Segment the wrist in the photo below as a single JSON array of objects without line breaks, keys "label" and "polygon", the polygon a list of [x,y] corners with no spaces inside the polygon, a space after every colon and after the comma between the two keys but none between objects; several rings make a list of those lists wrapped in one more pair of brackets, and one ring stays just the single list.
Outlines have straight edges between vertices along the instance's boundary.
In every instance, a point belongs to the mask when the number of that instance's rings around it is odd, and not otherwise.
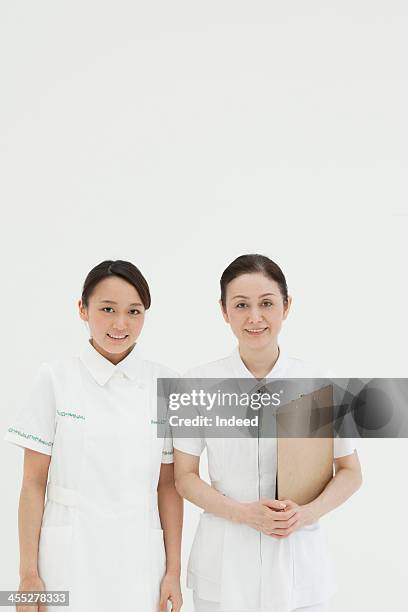
[{"label": "wrist", "polygon": [[319,520],[321,516],[320,507],[320,503],[316,500],[313,501],[305,505],[306,509],[307,508],[310,519],[310,523],[313,523]]},{"label": "wrist", "polygon": [[40,578],[38,570],[38,568],[20,568],[19,577],[20,575],[20,581]]},{"label": "wrist", "polygon": [[181,566],[179,565],[168,565],[165,572],[167,576],[170,576],[179,580],[180,579],[181,571]]},{"label": "wrist", "polygon": [[236,502],[234,501],[232,509],[232,513],[231,520],[238,523],[245,524],[247,523],[247,515],[248,507],[246,503],[242,502]]}]

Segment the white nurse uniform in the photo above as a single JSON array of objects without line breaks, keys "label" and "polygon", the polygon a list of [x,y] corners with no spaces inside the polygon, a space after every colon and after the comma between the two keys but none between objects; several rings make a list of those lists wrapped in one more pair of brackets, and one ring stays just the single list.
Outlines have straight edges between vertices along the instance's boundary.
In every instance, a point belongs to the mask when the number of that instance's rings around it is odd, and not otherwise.
[{"label": "white nurse uniform", "polygon": [[158,439],[156,433],[156,378],[161,377],[175,378],[176,374],[167,368],[143,359],[137,346],[118,364],[114,365],[94,349],[88,340],[78,356],[42,364],[27,400],[5,436],[7,441],[51,456],[47,494],[39,542],[39,572],[47,590],[70,590],[70,612],[110,612],[115,609],[124,612],[157,612],[160,584],[165,571],[165,551],[157,500],[157,487],[161,463],[173,463],[172,438]]},{"label": "white nurse uniform", "polygon": [[[265,535],[245,525],[231,522],[203,511],[194,540],[188,564],[187,586],[194,589],[196,599],[218,603],[216,610],[240,612],[288,612],[304,606],[312,606],[328,600],[336,590],[336,583],[321,525],[317,522],[299,529],[286,538],[278,539]],[[275,499],[276,471],[276,438],[232,438],[228,439],[204,438],[177,438],[174,433],[173,448],[198,456],[207,448],[208,468],[212,486],[224,494],[239,501],[249,502],[264,498]],[[253,377],[242,361],[237,347],[229,357],[190,370],[185,376],[193,378],[249,378]],[[280,346],[280,355],[272,370],[265,378],[324,378],[329,374],[302,361],[288,356]],[[354,453],[355,440],[334,438],[334,458]]]}]

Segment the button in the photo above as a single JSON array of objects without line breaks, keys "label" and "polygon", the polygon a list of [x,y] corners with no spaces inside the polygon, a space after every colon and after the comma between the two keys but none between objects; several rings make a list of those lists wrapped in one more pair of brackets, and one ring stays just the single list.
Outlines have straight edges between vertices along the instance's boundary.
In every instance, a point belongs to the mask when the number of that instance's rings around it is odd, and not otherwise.
[{"label": "button", "polygon": [[120,378],[124,378],[125,376],[125,375],[122,371],[118,370],[116,370],[114,374],[116,377]]}]

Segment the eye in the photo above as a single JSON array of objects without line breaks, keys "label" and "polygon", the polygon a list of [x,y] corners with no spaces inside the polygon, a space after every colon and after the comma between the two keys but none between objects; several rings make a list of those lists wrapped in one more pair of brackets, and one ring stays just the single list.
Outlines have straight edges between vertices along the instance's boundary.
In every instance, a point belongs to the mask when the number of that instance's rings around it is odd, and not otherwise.
[{"label": "eye", "polygon": [[136,315],[140,314],[142,312],[137,309],[132,309],[130,310],[131,314]]},{"label": "eye", "polygon": [[245,303],[238,303],[236,306],[236,308],[246,307],[248,305]]},{"label": "eye", "polygon": [[111,307],[106,307],[102,308],[103,309],[101,310],[106,312],[108,311],[112,311],[113,313],[113,308]]},{"label": "eye", "polygon": [[269,307],[273,305],[271,301],[267,300],[266,300],[261,303],[265,306]]}]

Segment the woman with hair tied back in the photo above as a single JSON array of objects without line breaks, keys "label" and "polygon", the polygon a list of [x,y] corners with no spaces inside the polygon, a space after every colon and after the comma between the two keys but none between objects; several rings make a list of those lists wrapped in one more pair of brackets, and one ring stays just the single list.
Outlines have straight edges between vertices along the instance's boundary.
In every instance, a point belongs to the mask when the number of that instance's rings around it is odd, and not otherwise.
[{"label": "woman with hair tied back", "polygon": [[[156,380],[160,377],[174,378],[175,374],[161,365],[145,360],[140,353],[138,341],[151,300],[148,284],[139,269],[130,262],[107,260],[97,265],[87,275],[78,305],[80,318],[88,325],[90,338],[85,341],[78,355],[43,363],[39,369],[27,401],[5,435],[8,441],[24,448],[24,472],[19,509],[20,565],[20,591],[69,591],[69,610],[73,612],[160,612],[167,611],[170,600],[174,612],[179,612],[182,604],[180,585],[180,550],[183,506],[174,484],[172,441],[170,437],[159,439],[156,432]],[[39,611],[57,609],[56,598],[38,606]],[[18,612],[30,612],[36,608],[19,605]],[[44,507],[45,490],[48,498]]]},{"label": "woman with hair tied back", "polygon": [[[329,611],[329,600],[337,589],[319,519],[347,500],[360,487],[362,480],[360,465],[353,439],[333,438],[335,474],[320,495],[309,504],[299,505],[289,499],[279,501],[276,497],[277,444],[275,436],[255,439],[239,437],[218,439],[209,437],[178,438],[173,430],[176,488],[181,495],[204,510],[194,540],[188,564],[187,585],[194,590],[195,612],[323,612]],[[257,379],[324,378],[329,374],[289,355],[277,340],[280,330],[289,313],[292,301],[283,272],[277,264],[263,255],[251,254],[238,257],[222,273],[220,304],[223,316],[237,338],[238,345],[232,354],[222,359],[190,370],[185,376],[196,379],[253,378]],[[210,485],[199,477],[200,456],[205,447],[207,451]]]}]

